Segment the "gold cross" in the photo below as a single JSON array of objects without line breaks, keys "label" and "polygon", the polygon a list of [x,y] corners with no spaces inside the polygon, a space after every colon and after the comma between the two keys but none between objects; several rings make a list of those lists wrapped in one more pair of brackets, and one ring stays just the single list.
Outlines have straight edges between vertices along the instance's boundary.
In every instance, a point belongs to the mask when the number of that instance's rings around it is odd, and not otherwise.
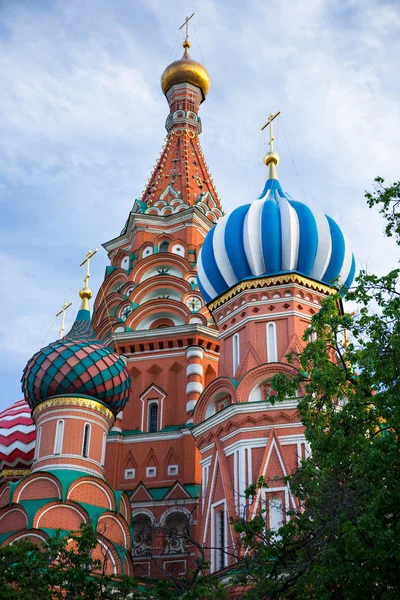
[{"label": "gold cross", "polygon": [[60,335],[60,340],[63,336],[63,334],[65,327],[65,313],[68,308],[72,305],[72,302],[68,303],[68,304],[65,302],[64,301],[62,309],[56,314],[56,318],[57,317],[62,314],[61,324],[61,328],[59,333]]},{"label": "gold cross", "polygon": [[264,130],[269,124],[270,128],[270,139],[269,144],[270,148],[270,152],[273,152],[273,143],[275,139],[273,135],[273,131],[272,122],[280,113],[280,111],[278,111],[275,115],[271,113],[269,116],[268,120],[265,124],[260,130]]},{"label": "gold cross", "polygon": [[90,261],[92,257],[96,254],[98,250],[96,248],[93,252],[89,250],[84,261],[79,265],[82,266],[86,263],[86,272],[85,276],[84,281],[85,288],[87,288],[90,275],[89,269],[90,265]]},{"label": "gold cross", "polygon": [[184,26],[186,26],[185,41],[186,43],[188,40],[188,36],[189,38],[188,31],[188,23],[192,17],[193,17],[195,13],[193,13],[190,17],[186,17],[186,18],[184,22],[179,28],[180,31]]}]

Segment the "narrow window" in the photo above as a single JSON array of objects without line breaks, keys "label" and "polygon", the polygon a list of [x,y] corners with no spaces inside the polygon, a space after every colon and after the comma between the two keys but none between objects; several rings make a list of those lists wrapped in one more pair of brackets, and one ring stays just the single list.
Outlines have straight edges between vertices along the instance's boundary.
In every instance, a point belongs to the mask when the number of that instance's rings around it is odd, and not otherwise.
[{"label": "narrow window", "polygon": [[238,368],[240,361],[240,342],[239,335],[237,332],[233,337],[233,376],[235,376],[235,374]]},{"label": "narrow window", "polygon": [[158,404],[156,403],[152,403],[149,407],[148,427],[148,431],[151,432],[156,432],[158,429]]},{"label": "narrow window", "polygon": [[169,245],[168,241],[164,241],[160,244],[159,248],[159,252],[168,252],[169,246]]},{"label": "narrow window", "polygon": [[276,327],[276,323],[268,323],[266,328],[267,336],[267,356],[268,362],[278,362],[277,349]]},{"label": "narrow window", "polygon": [[87,422],[84,427],[83,444],[82,449],[82,453],[83,457],[87,458],[89,456],[89,452],[90,438],[91,428],[90,426]]},{"label": "narrow window", "polygon": [[39,456],[41,439],[42,431],[42,427],[39,427],[37,434],[36,441],[35,449],[34,460],[37,460]]},{"label": "narrow window", "polygon": [[107,436],[105,432],[103,432],[102,450],[101,453],[101,464],[103,467],[105,462],[106,444]]},{"label": "narrow window", "polygon": [[270,499],[269,504],[269,509],[270,529],[273,531],[277,531],[282,526],[283,522],[283,506],[282,499],[276,497]]},{"label": "narrow window", "polygon": [[54,454],[59,454],[62,452],[62,448],[64,429],[64,422],[63,420],[59,420],[58,422],[57,420],[56,431],[54,449]]},{"label": "narrow window", "polygon": [[222,569],[225,565],[225,527],[224,510],[217,510],[216,517],[216,570]]}]

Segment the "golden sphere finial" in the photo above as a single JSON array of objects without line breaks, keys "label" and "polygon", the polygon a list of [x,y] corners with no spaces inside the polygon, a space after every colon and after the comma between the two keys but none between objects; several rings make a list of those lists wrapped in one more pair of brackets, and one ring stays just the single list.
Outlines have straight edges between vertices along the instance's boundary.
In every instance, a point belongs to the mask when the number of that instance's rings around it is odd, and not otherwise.
[{"label": "golden sphere finial", "polygon": [[276,166],[279,162],[279,157],[278,153],[273,151],[268,153],[264,156],[264,164],[268,167],[270,163],[274,163],[275,165]]},{"label": "golden sphere finial", "polygon": [[79,295],[82,300],[86,298],[86,299],[90,300],[92,298],[93,294],[92,290],[88,287],[85,287],[80,290]]}]

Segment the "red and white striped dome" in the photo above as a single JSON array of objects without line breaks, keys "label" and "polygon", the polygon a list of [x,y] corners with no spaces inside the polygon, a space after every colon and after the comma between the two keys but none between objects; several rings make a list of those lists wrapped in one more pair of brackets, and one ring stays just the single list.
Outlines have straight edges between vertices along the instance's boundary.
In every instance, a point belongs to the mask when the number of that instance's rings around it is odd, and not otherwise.
[{"label": "red and white striped dome", "polygon": [[29,407],[25,400],[19,400],[2,412],[0,412],[0,471],[4,469],[25,469],[29,468],[33,461],[36,433],[35,426],[31,416],[31,412]]}]

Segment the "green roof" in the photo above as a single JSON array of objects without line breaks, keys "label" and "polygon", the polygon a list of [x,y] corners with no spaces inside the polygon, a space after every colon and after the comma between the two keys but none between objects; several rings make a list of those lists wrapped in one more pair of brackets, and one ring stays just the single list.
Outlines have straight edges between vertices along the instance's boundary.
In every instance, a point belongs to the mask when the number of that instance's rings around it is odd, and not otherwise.
[{"label": "green roof", "polygon": [[170,490],[172,486],[168,486],[170,487],[151,488],[147,488],[149,492],[153,499],[158,500],[162,499],[169,490]]},{"label": "green roof", "polygon": [[184,489],[188,492],[191,497],[196,498],[200,497],[200,494],[201,486],[196,484],[187,484],[183,485]]}]

